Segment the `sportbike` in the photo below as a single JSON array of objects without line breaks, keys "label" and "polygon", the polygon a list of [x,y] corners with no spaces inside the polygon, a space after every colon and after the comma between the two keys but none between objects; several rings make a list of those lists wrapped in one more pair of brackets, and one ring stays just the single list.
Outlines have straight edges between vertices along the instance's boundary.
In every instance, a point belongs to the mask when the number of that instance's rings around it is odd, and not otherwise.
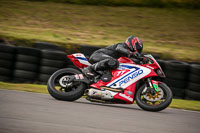
[{"label": "sportbike", "polygon": [[68,56],[77,68],[67,68],[61,69],[52,74],[47,83],[49,94],[56,99],[61,100],[70,101],[74,101],[78,99],[83,96],[88,100],[92,102],[108,103],[117,104],[133,104],[136,100],[137,105],[143,109],[149,111],[159,111],[164,109],[168,107],[172,100],[172,93],[169,87],[158,79],[166,77],[165,75],[157,61],[156,61],[152,55],[144,55],[145,60],[137,61],[137,62],[133,59],[125,57],[120,57],[118,60],[120,64],[118,68],[114,70],[101,71],[97,72],[96,76],[89,78],[82,73],[81,69],[90,65],[91,65],[83,54],[79,53],[75,54],[69,55]]}]

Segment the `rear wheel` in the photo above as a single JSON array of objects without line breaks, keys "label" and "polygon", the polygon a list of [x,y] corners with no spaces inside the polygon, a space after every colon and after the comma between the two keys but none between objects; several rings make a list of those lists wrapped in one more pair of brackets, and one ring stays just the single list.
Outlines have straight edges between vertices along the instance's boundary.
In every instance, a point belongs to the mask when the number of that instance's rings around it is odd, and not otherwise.
[{"label": "rear wheel", "polygon": [[170,89],[167,85],[163,83],[159,83],[158,92],[157,91],[154,95],[150,94],[152,93],[146,92],[145,91],[146,88],[144,84],[142,87],[140,87],[136,94],[136,101],[138,106],[145,110],[150,111],[160,111],[168,107],[172,100],[173,95],[172,94],[171,90]]},{"label": "rear wheel", "polygon": [[59,70],[54,73],[53,74],[49,79],[47,84],[50,95],[56,99],[60,100],[69,101],[73,101],[79,99],[84,93],[84,91],[86,88],[87,87],[85,83],[81,82],[69,81],[69,76],[77,74],[81,74],[81,72],[77,70],[69,68],[64,68]]}]

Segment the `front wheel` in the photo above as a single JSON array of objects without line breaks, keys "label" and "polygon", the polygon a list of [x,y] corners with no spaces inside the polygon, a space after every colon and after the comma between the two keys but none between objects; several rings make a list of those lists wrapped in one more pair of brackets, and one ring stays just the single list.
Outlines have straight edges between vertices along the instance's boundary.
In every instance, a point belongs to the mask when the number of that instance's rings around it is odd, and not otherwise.
[{"label": "front wheel", "polygon": [[160,111],[166,108],[170,105],[173,96],[171,91],[169,87],[164,83],[159,83],[158,88],[158,92],[155,93],[157,94],[152,95],[151,93],[147,93],[143,91],[146,89],[145,85],[144,85],[138,89],[137,93],[136,94],[136,101],[138,106],[145,110],[150,111]]},{"label": "front wheel", "polygon": [[77,100],[78,99],[83,95],[86,88],[87,87],[85,83],[76,81],[70,81],[68,77],[77,74],[81,74],[81,72],[77,70],[70,68],[64,68],[59,70],[54,73],[53,74],[49,79],[47,84],[49,93],[51,96],[58,100],[71,101]]}]

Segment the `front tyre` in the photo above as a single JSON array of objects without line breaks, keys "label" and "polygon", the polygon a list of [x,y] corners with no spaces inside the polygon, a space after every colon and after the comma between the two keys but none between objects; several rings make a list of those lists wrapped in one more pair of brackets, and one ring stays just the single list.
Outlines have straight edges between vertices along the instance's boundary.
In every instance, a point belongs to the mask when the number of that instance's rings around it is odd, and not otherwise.
[{"label": "front tyre", "polygon": [[80,98],[84,93],[84,91],[86,88],[87,87],[85,83],[76,81],[68,81],[68,78],[66,77],[77,74],[81,74],[81,72],[77,70],[70,68],[64,68],[59,70],[54,73],[53,74],[49,79],[47,85],[49,94],[53,97],[58,100],[70,101],[74,101]]},{"label": "front tyre", "polygon": [[160,111],[168,107],[170,104],[172,100],[173,95],[169,87],[164,83],[159,83],[158,88],[159,91],[154,95],[153,95],[149,93],[144,93],[145,87],[145,85],[141,86],[138,90],[136,94],[136,101],[138,106],[145,110],[150,111]]}]

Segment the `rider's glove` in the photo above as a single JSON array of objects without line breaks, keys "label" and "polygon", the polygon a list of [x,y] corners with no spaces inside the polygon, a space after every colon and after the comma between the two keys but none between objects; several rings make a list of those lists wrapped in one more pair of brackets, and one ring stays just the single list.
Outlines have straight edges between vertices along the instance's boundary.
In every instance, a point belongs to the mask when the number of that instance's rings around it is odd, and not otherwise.
[{"label": "rider's glove", "polygon": [[137,52],[134,52],[134,55],[136,58],[141,56],[141,54]]},{"label": "rider's glove", "polygon": [[136,60],[139,56],[140,58],[140,54],[137,52],[129,52],[129,56],[128,57],[136,58]]},{"label": "rider's glove", "polygon": [[146,64],[147,62],[148,64],[149,59],[145,57],[144,56],[142,61]]}]

